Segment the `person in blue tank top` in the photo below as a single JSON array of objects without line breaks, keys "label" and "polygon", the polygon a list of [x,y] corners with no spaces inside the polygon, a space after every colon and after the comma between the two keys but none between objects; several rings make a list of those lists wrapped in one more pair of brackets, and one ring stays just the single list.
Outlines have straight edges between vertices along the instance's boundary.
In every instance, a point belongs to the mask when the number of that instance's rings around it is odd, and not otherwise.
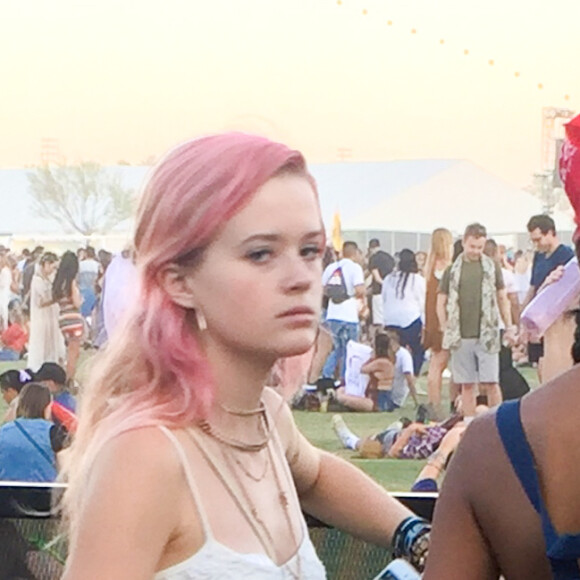
[{"label": "person in blue tank top", "polygon": [[[497,410],[474,421],[467,430],[450,465],[435,512],[430,552],[424,579],[458,578],[473,580],[504,579],[563,580],[580,579],[580,441],[577,413],[580,403],[580,366],[575,366],[519,400],[505,402]],[[567,125],[568,141],[563,148],[561,166],[562,180],[576,214],[576,222],[580,224],[580,115]],[[576,313],[577,328],[572,353],[575,363],[580,362],[580,313]],[[576,254],[580,255],[580,225],[574,235]]]},{"label": "person in blue tank top", "polygon": [[57,474],[57,453],[63,449],[64,443],[64,437],[63,432],[47,419],[51,397],[47,388],[37,383],[29,383],[21,390],[16,415],[16,419],[7,423],[0,428],[0,481],[50,482],[55,481]]}]

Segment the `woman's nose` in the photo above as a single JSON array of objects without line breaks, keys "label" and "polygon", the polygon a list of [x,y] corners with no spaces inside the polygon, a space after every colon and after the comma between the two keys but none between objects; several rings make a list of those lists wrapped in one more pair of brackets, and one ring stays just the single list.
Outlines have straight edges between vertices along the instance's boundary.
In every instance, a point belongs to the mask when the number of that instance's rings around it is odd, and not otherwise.
[{"label": "woman's nose", "polygon": [[285,290],[296,291],[303,291],[309,289],[318,279],[321,275],[317,268],[315,268],[313,263],[305,261],[302,257],[288,259],[283,276],[283,285]]}]

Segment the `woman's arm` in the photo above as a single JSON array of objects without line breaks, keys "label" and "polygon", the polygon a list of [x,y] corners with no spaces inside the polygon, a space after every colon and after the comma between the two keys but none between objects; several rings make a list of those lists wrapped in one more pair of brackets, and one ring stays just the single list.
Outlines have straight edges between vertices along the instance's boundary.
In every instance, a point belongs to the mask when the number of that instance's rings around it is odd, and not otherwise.
[{"label": "woman's arm", "polygon": [[71,291],[71,299],[72,303],[75,308],[80,309],[80,308],[82,304],[82,297],[79,290],[76,280],[72,280]]},{"label": "woman's arm", "polygon": [[388,453],[388,457],[397,459],[403,449],[407,444],[412,435],[416,433],[420,433],[425,431],[426,428],[423,424],[413,423],[407,426],[400,434],[390,448]]},{"label": "woman's arm", "polygon": [[73,535],[63,580],[149,580],[153,578],[165,547],[171,538],[178,519],[179,503],[181,488],[180,467],[169,442],[160,430],[153,428],[146,428],[123,433],[107,443],[97,457],[83,493],[83,503],[79,518],[78,532]]},{"label": "woman's arm", "polygon": [[[442,578],[468,578],[472,580],[497,580],[499,572],[488,543],[478,522],[472,496],[472,492],[477,479],[485,479],[485,474],[481,473],[479,460],[486,447],[485,442],[489,429],[493,427],[494,415],[490,415],[474,421],[466,431],[449,466],[435,510],[429,554],[424,580],[438,580]],[[490,493],[499,493],[498,488],[488,487]]]},{"label": "woman's arm", "polygon": [[419,274],[415,274],[415,285],[416,299],[418,307],[420,311],[420,316],[423,323],[425,322],[425,312],[426,290],[426,282],[424,277]]},{"label": "woman's arm", "polygon": [[389,495],[387,491],[376,483],[360,470],[342,459],[313,447],[296,428],[290,409],[285,403],[277,415],[278,430],[285,449],[302,507],[308,513],[355,536],[376,544],[388,547],[396,529],[403,520],[414,514]]},{"label": "woman's arm", "polygon": [[45,287],[42,280],[38,275],[34,275],[31,283],[30,298],[31,303],[34,303],[37,307],[42,308],[50,306],[54,303],[51,290],[49,292],[45,291]]},{"label": "woman's arm", "polygon": [[318,471],[310,486],[299,489],[301,505],[306,512],[363,540],[390,548],[394,532],[402,521],[413,514],[399,502],[391,497],[385,489],[380,486],[359,469],[338,457],[322,451],[318,451],[320,458]]}]

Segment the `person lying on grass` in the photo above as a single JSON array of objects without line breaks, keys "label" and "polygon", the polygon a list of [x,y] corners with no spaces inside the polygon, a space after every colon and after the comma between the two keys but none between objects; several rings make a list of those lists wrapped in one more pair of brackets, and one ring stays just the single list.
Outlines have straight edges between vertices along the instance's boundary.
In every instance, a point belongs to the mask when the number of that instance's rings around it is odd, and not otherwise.
[{"label": "person lying on grass", "polygon": [[[385,430],[364,439],[358,436],[350,430],[341,416],[336,414],[333,418],[333,426],[336,434],[345,448],[358,451],[362,457],[367,458],[428,459],[437,451],[446,435],[454,430],[463,433],[465,426],[460,415],[456,414],[442,422],[427,425],[404,418],[389,425]],[[477,409],[477,413],[481,414],[487,411],[488,407],[481,405]],[[452,439],[458,443],[460,438],[454,435]]]}]

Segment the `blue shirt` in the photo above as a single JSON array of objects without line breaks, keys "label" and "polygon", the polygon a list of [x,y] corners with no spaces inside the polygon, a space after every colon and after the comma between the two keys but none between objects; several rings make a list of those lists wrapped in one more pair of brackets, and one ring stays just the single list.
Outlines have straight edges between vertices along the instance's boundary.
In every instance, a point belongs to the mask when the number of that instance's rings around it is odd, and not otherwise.
[{"label": "blue shirt", "polygon": [[62,392],[54,396],[54,401],[67,409],[73,413],[76,413],[76,398],[67,391],[62,391]]},{"label": "blue shirt", "polygon": [[57,475],[55,454],[51,445],[50,430],[53,424],[41,418],[34,419],[20,418],[3,425],[0,429],[0,481],[51,482],[55,481]]},{"label": "blue shirt", "polygon": [[548,255],[544,253],[536,252],[534,255],[530,284],[537,290],[542,284],[549,274],[560,265],[565,265],[568,261],[574,257],[574,252],[570,247],[560,244],[552,254]]}]

